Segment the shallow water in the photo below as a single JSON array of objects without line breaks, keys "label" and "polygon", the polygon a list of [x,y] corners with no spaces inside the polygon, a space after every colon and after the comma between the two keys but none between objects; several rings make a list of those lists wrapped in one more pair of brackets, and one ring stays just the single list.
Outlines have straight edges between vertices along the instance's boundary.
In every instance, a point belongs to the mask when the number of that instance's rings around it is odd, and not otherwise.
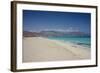
[{"label": "shallow water", "polygon": [[68,42],[75,43],[75,44],[84,46],[89,47],[91,46],[91,40],[90,36],[69,36],[71,37],[67,36],[56,36],[58,37],[53,36],[51,37],[47,37],[50,39],[58,40],[64,42]]}]

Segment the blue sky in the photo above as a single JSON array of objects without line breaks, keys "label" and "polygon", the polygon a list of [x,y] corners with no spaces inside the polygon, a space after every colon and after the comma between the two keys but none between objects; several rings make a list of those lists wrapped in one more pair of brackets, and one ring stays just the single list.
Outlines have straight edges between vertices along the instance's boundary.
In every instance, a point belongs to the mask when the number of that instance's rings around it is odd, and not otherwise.
[{"label": "blue sky", "polygon": [[65,32],[70,31],[82,31],[80,32],[90,33],[91,21],[91,14],[89,13],[83,13],[67,12],[57,12],[53,11],[55,12],[51,11],[41,11],[27,10],[23,10],[23,27],[24,31],[30,31],[37,32],[46,30],[50,30],[63,31],[67,31]]}]

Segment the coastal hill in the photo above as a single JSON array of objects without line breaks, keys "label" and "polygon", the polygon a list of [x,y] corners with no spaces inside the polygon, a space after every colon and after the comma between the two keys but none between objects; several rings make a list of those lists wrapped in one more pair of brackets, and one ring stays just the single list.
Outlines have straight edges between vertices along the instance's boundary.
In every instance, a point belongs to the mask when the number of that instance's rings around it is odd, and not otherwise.
[{"label": "coastal hill", "polygon": [[77,31],[73,32],[64,32],[52,31],[47,31],[35,32],[24,31],[23,34],[24,37],[37,37],[41,36],[45,37],[54,36],[89,36],[91,35],[83,32],[78,32],[80,31],[76,32]]},{"label": "coastal hill", "polygon": [[40,35],[39,33],[34,32],[24,31],[23,34],[24,37],[36,37]]}]

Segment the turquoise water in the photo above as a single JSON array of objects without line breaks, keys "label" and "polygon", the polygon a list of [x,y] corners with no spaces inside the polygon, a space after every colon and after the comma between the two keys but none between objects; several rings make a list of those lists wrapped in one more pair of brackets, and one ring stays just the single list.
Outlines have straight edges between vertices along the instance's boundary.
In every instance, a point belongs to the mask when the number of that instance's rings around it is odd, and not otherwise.
[{"label": "turquoise water", "polygon": [[91,45],[91,40],[90,36],[73,36],[69,37],[65,36],[61,36],[57,37],[59,36],[55,37],[54,36],[52,37],[48,37],[49,39],[60,40],[58,41],[69,42],[74,43],[80,45],[87,46],[85,47],[90,47]]}]

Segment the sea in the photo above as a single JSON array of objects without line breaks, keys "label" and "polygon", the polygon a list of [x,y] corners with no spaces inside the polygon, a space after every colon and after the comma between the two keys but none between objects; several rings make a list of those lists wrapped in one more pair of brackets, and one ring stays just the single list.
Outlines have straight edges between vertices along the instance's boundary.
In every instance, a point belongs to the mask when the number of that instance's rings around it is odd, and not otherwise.
[{"label": "sea", "polygon": [[89,36],[52,36],[47,38],[50,38],[48,39],[58,40],[64,42],[68,42],[72,43],[83,46],[90,48],[91,46],[91,37]]}]

